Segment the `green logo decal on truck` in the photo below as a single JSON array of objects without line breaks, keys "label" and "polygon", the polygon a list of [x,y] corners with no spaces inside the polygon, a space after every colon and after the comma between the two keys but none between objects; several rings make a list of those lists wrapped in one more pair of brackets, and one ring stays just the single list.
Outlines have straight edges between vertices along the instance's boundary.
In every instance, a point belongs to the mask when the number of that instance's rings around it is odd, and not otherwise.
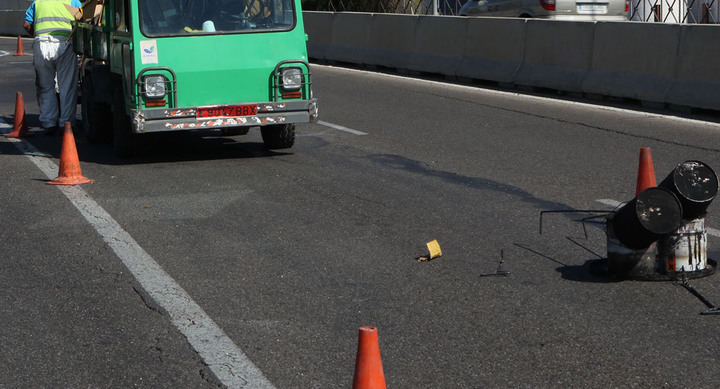
[{"label": "green logo decal on truck", "polygon": [[149,41],[140,41],[141,55],[141,64],[158,64],[158,54],[156,48],[157,43],[154,39]]}]

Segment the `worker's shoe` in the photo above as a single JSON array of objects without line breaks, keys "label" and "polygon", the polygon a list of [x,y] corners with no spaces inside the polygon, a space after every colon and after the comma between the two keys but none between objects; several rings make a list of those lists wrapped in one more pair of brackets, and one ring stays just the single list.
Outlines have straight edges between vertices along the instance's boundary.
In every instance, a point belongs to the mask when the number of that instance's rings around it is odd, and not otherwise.
[{"label": "worker's shoe", "polygon": [[54,126],[52,127],[43,127],[42,132],[43,135],[52,136],[57,134],[61,131],[60,130],[58,126]]}]

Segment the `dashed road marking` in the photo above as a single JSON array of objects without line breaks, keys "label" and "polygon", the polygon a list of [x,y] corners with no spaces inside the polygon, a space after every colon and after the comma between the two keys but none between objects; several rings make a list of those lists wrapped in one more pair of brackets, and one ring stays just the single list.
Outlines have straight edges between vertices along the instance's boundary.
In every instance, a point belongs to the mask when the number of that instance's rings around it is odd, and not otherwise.
[{"label": "dashed road marking", "polygon": [[[57,186],[112,249],[146,292],[169,314],[171,322],[184,336],[220,381],[229,388],[275,388],[263,374],[175,280],[100,206],[79,186]],[[11,125],[0,122],[0,141],[11,142],[37,166],[49,179],[55,178],[59,168],[52,159],[42,156],[32,144],[23,140],[4,137]]]},{"label": "dashed road marking", "polygon": [[369,134],[367,133],[346,127],[339,125],[327,122],[322,121],[318,121],[317,124],[331,128],[336,130],[345,132],[360,136],[367,135]]}]

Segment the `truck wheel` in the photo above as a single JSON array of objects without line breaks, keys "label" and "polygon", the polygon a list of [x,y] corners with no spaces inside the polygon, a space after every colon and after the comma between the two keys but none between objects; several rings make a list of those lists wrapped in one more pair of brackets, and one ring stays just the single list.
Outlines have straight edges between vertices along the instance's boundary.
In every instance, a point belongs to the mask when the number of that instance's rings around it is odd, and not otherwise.
[{"label": "truck wheel", "polygon": [[295,124],[282,124],[280,125],[270,125],[261,127],[261,132],[263,141],[266,148],[271,149],[283,149],[290,148],[294,145],[295,137]]},{"label": "truck wheel", "polygon": [[137,136],[131,133],[131,128],[130,119],[125,110],[125,105],[122,87],[117,85],[113,90],[113,104],[114,110],[113,115],[113,147],[117,157],[132,157],[136,152],[136,140]]},{"label": "truck wheel", "polygon": [[111,107],[107,104],[96,101],[94,94],[95,86],[93,82],[93,76],[94,72],[86,70],[81,87],[81,101],[82,129],[85,136],[90,143],[108,143],[111,141],[112,129],[112,119],[111,121],[112,112]]}]

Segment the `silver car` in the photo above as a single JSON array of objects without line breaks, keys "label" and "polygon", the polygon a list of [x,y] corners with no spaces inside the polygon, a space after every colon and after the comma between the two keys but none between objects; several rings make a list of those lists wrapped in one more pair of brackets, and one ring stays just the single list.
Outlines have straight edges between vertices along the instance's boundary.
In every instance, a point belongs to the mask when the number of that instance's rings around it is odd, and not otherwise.
[{"label": "silver car", "polygon": [[527,18],[538,18],[562,20],[626,20],[629,9],[629,0],[470,0],[459,10],[459,15],[466,16],[518,17]]}]

